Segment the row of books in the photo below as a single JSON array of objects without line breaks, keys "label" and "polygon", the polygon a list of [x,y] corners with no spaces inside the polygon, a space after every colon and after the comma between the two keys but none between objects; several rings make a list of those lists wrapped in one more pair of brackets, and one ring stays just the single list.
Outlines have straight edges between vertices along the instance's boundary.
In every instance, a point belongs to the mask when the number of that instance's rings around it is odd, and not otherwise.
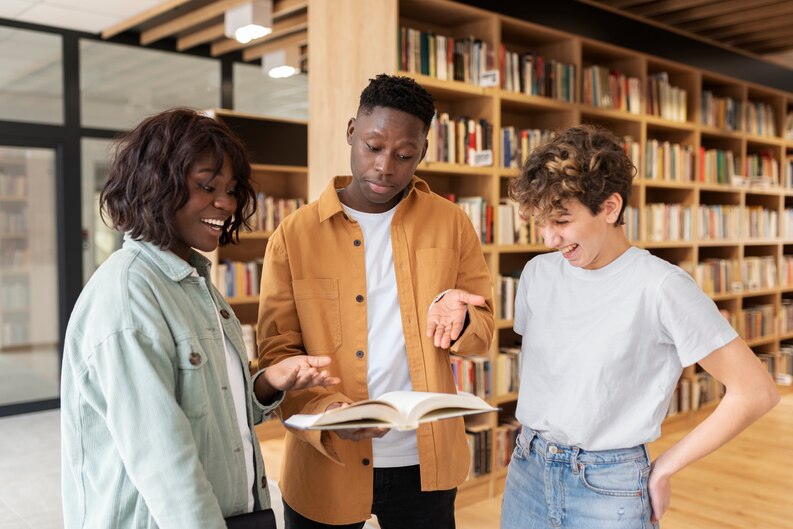
[{"label": "row of books", "polygon": [[758,136],[774,137],[777,133],[773,107],[767,103],[748,101],[745,106],[746,112],[746,117],[745,122],[746,126],[745,131]]},{"label": "row of books", "polygon": [[546,59],[542,56],[532,52],[526,53],[509,52],[502,44],[500,48],[499,72],[501,88],[509,91],[518,92],[529,95],[541,96],[563,101],[572,102],[576,101],[576,66],[552,59]]},{"label": "row of books", "polygon": [[789,189],[793,188],[793,154],[787,156],[784,165],[784,180],[782,184],[785,188]]},{"label": "row of books", "polygon": [[793,299],[787,298],[782,298],[779,317],[779,330],[780,334],[784,334],[793,332]]},{"label": "row of books", "polygon": [[684,377],[680,379],[673,394],[668,407],[667,416],[673,416],[679,413],[685,413],[691,411],[695,411],[709,403],[714,401],[722,397],[724,393],[724,387],[714,378],[707,372],[699,372],[694,374],[692,378]]},{"label": "row of books", "polygon": [[793,385],[793,342],[789,341],[785,341],[780,344],[780,348],[776,373],[776,378],[778,383],[788,385]]},{"label": "row of books", "polygon": [[705,125],[731,131],[742,131],[759,136],[775,137],[777,133],[773,107],[767,103],[752,101],[742,101],[729,97],[718,97],[708,90],[703,90],[702,95],[701,122]]},{"label": "row of books", "polygon": [[645,144],[645,178],[651,180],[690,182],[694,180],[694,151],[691,146],[652,139]]},{"label": "row of books", "polygon": [[692,276],[703,291],[711,295],[733,292],[762,290],[776,287],[778,283],[777,264],[774,256],[746,256],[743,260],[710,258],[700,262],[682,261],[678,265]]},{"label": "row of books", "polygon": [[448,113],[442,112],[431,124],[428,136],[428,148],[425,160],[429,162],[440,162],[478,166],[493,166],[493,128],[491,123],[483,119],[476,120],[466,117],[451,118]]},{"label": "row of books", "polygon": [[479,239],[482,244],[491,244],[493,241],[493,207],[487,203],[483,196],[474,196],[472,197],[462,197],[456,198],[455,202],[465,213],[469,218]]},{"label": "row of books", "polygon": [[746,205],[744,211],[745,220],[744,225],[744,236],[753,239],[770,239],[778,237],[778,219],[779,215],[777,211],[772,209],[768,209],[762,206],[752,206]]},{"label": "row of books", "polygon": [[793,209],[789,208],[785,208],[782,213],[782,223],[781,232],[783,237],[788,238],[793,236]]},{"label": "row of books", "polygon": [[627,206],[623,214],[623,218],[625,223],[623,227],[625,231],[627,239],[634,242],[641,240],[641,235],[639,229],[639,209],[631,206]]},{"label": "row of books", "polygon": [[701,124],[720,129],[732,131],[742,131],[745,127],[745,117],[743,107],[743,102],[730,97],[721,97],[715,96],[710,90],[703,90],[701,96]]},{"label": "row of books", "polygon": [[653,241],[691,240],[693,232],[692,217],[693,217],[691,207],[681,204],[650,203],[645,205],[644,214],[646,240]]},{"label": "row of books", "polygon": [[583,87],[582,102],[599,108],[620,110],[635,114],[641,114],[641,84],[639,78],[629,77],[621,73],[602,66],[593,65],[584,68],[583,75]]},{"label": "row of books", "polygon": [[493,430],[484,425],[470,426],[466,424],[466,433],[471,456],[468,479],[470,479],[488,474],[492,471],[491,454],[492,456],[492,442]]},{"label": "row of books", "polygon": [[784,128],[784,138],[788,141],[793,141],[793,111],[789,111],[786,117]]},{"label": "row of books", "polygon": [[22,234],[27,233],[28,225],[26,209],[12,211],[0,208],[0,233],[5,234]]},{"label": "row of books", "polygon": [[7,174],[0,168],[0,196],[7,198],[16,197],[25,198],[27,190],[27,179],[25,175]]},{"label": "row of books", "polygon": [[[0,247],[0,268],[7,269],[18,269],[26,267],[29,262],[29,251],[26,246],[25,241],[17,241],[17,245],[5,244]],[[19,247],[20,243],[25,246]]]},{"label": "row of books", "polygon": [[772,304],[760,304],[746,307],[742,310],[741,319],[742,328],[738,331],[745,340],[752,340],[773,335],[776,331],[776,321],[774,307]]},{"label": "row of books", "polygon": [[399,61],[399,68],[404,71],[422,74],[444,80],[454,80],[479,85],[483,83],[484,73],[495,69],[493,47],[485,41],[471,37],[457,38],[401,26],[398,37]]},{"label": "row of books", "polygon": [[494,470],[505,468],[509,465],[511,458],[516,446],[516,441],[521,429],[521,425],[515,418],[508,422],[502,422],[497,425],[495,429],[495,439]]},{"label": "row of books", "polygon": [[218,263],[216,277],[216,288],[226,297],[238,297],[255,296],[259,294],[263,262],[261,259],[253,261],[243,262],[227,260],[223,260]]},{"label": "row of books", "polygon": [[747,154],[745,161],[745,167],[744,174],[750,178],[750,184],[754,186],[770,187],[778,185],[779,179],[779,162],[771,151],[765,151],[758,154]]},{"label": "row of books", "polygon": [[786,286],[793,286],[793,255],[783,255],[780,265],[780,273],[781,285]]},{"label": "row of books", "polygon": [[737,161],[732,150],[713,149],[706,149],[703,145],[699,149],[699,162],[700,174],[699,181],[703,183],[732,185],[733,177],[739,172],[737,166]]},{"label": "row of books", "polygon": [[503,395],[518,392],[519,388],[521,361],[521,351],[520,347],[500,347],[496,360],[497,373],[495,387],[496,395]]},{"label": "row of books", "polygon": [[471,393],[481,398],[490,398],[493,394],[493,376],[491,362],[489,358],[480,356],[469,356],[465,357],[456,355],[450,355],[450,359],[453,376],[457,390]]},{"label": "row of books", "polygon": [[634,141],[632,137],[627,135],[622,138],[621,144],[625,152],[637,170],[641,167],[641,147],[639,142]]},{"label": "row of books", "polygon": [[698,207],[697,224],[697,235],[700,240],[735,240],[738,238],[741,212],[741,207],[732,205],[709,205],[703,204]]},{"label": "row of books", "polygon": [[661,72],[648,76],[646,111],[647,114],[657,116],[671,121],[684,122],[687,120],[687,94],[686,90],[678,87],[672,86],[669,81],[669,77],[667,72]]},{"label": "row of books", "polygon": [[510,126],[501,128],[501,148],[502,158],[501,163],[504,168],[520,168],[532,150],[539,146],[548,142],[555,136],[555,132],[547,129],[522,129]]},{"label": "row of books", "polygon": [[270,232],[274,231],[287,216],[301,207],[307,202],[302,198],[277,198],[258,192],[256,199],[257,209],[255,214],[250,220],[252,230]]},{"label": "row of books", "polygon": [[517,203],[509,199],[502,199],[501,203],[498,207],[498,226],[497,243],[502,245],[517,244],[529,244],[534,242],[531,239],[531,229],[528,221],[521,216]]},{"label": "row of books", "polygon": [[509,275],[498,275],[498,295],[497,318],[499,319],[512,320],[514,317],[514,309],[516,293],[519,280],[517,273],[515,276]]}]

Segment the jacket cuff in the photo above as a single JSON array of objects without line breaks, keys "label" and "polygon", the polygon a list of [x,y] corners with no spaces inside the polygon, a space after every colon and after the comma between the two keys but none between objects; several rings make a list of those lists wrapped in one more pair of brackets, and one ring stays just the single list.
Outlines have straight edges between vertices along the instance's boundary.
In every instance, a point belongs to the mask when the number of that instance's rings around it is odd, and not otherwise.
[{"label": "jacket cuff", "polygon": [[275,394],[270,403],[263,404],[257,398],[254,390],[258,377],[262,375],[266,370],[266,369],[261,369],[251,378],[252,398],[254,409],[264,417],[269,415],[279,407],[285,396],[285,391],[280,391]]}]

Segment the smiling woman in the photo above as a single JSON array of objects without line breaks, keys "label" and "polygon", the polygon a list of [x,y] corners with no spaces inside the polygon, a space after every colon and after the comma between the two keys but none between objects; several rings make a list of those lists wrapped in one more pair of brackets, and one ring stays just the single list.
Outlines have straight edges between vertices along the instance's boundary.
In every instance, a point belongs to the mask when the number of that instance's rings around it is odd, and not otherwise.
[{"label": "smiling woman", "polygon": [[[87,283],[74,308],[65,336],[62,377],[63,498],[65,527],[187,527],[226,527],[225,518],[269,509],[270,503],[259,446],[252,428],[281,403],[283,391],[340,382],[320,369],[330,363],[329,357],[292,357],[250,377],[239,320],[209,279],[209,261],[193,249],[208,251],[235,241],[255,206],[249,165],[242,145],[223,124],[189,109],[173,109],[148,118],[119,141],[116,156],[100,196],[101,210],[115,229],[126,232],[124,245],[102,264]],[[112,498],[98,491],[123,491]]]}]

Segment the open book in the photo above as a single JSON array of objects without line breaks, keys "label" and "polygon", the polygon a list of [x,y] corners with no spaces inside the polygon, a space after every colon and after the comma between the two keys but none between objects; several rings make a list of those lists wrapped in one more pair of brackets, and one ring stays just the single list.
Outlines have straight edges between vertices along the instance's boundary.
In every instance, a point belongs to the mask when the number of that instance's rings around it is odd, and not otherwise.
[{"label": "open book", "polygon": [[498,410],[478,397],[467,393],[454,394],[407,391],[394,391],[383,394],[380,398],[356,402],[346,407],[333,409],[324,413],[311,415],[303,414],[294,415],[285,421],[286,426],[298,429],[333,430],[338,429],[371,427],[394,428],[401,430],[417,429],[419,424],[437,420]]}]

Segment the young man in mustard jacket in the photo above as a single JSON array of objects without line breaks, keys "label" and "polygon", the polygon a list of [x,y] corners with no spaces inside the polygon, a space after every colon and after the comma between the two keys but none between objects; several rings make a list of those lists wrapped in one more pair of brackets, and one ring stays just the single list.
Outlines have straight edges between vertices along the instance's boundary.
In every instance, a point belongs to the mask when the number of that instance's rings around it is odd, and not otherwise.
[{"label": "young man in mustard jacket", "polygon": [[[330,375],[342,379],[338,386],[297,391],[287,394],[279,410],[283,419],[298,413],[313,414],[396,390],[409,390],[456,393],[448,353],[487,354],[494,327],[490,275],[473,224],[459,207],[434,193],[414,173],[427,150],[427,136],[435,111],[432,96],[410,78],[379,75],[362,91],[357,115],[347,123],[347,139],[351,149],[351,175],[334,178],[319,199],[286,218],[269,240],[265,257],[258,328],[260,358],[266,366],[293,355],[331,355]],[[411,432],[365,429],[330,432],[288,430],[281,483],[287,528],[360,527],[374,513],[383,529],[399,527],[443,529],[453,528],[456,487],[465,479],[471,462],[462,418],[428,423]]]}]

